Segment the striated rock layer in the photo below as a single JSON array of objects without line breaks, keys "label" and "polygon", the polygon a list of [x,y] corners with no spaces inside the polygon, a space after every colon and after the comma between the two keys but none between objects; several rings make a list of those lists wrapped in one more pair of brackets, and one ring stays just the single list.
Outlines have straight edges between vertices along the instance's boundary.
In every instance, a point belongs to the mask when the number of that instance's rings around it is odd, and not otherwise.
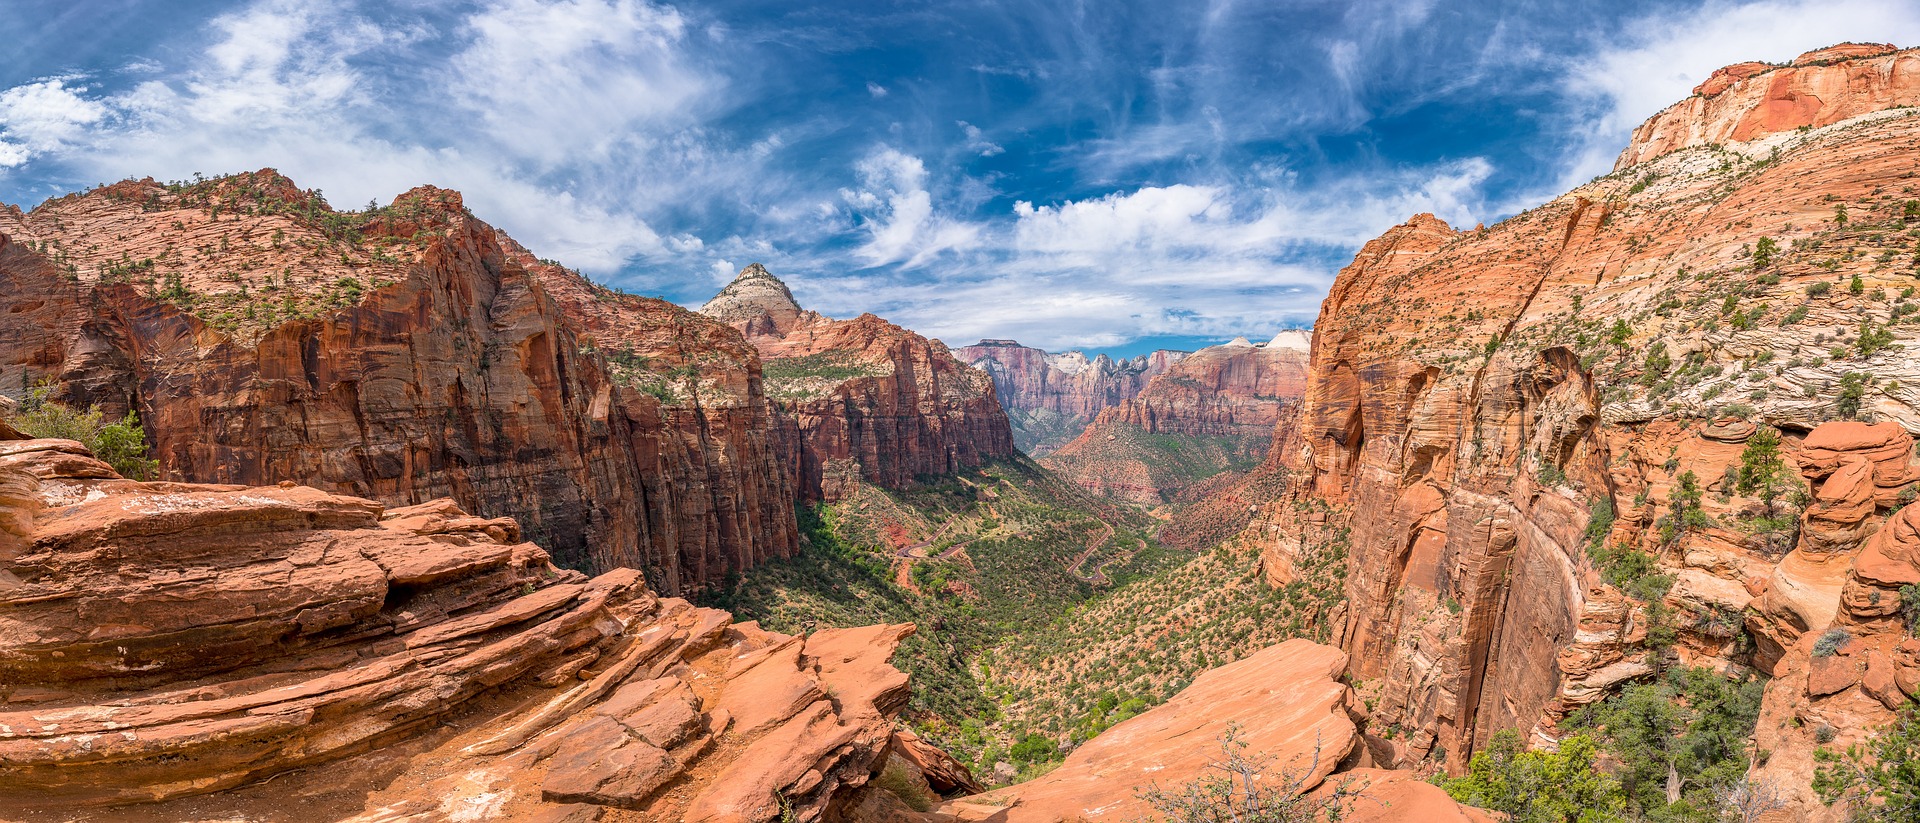
[{"label": "striated rock layer", "polygon": [[836,500],[848,492],[852,483],[865,482],[896,489],[908,486],[919,476],[947,474],[1016,452],[1008,422],[989,376],[960,362],[944,345],[867,313],[851,320],[836,320],[798,307],[786,285],[755,263],[701,309],[702,314],[727,322],[744,333],[763,359],[767,394],[778,408],[780,451],[797,473],[796,489],[803,500]]},{"label": "striated rock layer", "polygon": [[908,678],[886,662],[912,625],[865,627],[787,637],[651,592],[633,569],[591,577],[558,568],[507,519],[473,518],[446,499],[398,509],[290,483],[269,487],[125,481],[70,440],[13,440],[0,445],[0,817],[63,820],[77,807],[144,805],[89,813],[98,819],[401,820],[820,820],[849,807],[861,787],[891,768],[895,785],[927,784],[918,763],[949,783],[971,783],[963,768],[916,738],[893,736],[893,717],[906,703]]},{"label": "striated rock layer", "polygon": [[[1874,85],[1844,119],[1721,145],[1680,144],[1497,225],[1463,233],[1423,214],[1371,241],[1338,276],[1316,325],[1305,397],[1297,417],[1279,427],[1269,467],[1290,477],[1281,499],[1263,505],[1243,537],[1264,542],[1273,569],[1328,531],[1350,535],[1344,626],[1337,637],[1380,722],[1409,730],[1380,760],[1399,765],[1431,758],[1459,770],[1493,732],[1514,727],[1550,747],[1566,714],[1666,665],[1709,665],[1734,677],[1773,672],[1759,742],[1780,770],[1797,771],[1795,819],[1828,819],[1842,812],[1813,802],[1806,784],[1814,733],[1775,729],[1784,716],[1826,714],[1836,728],[1856,728],[1903,699],[1883,687],[1863,693],[1828,665],[1809,687],[1807,644],[1836,621],[1880,638],[1859,647],[1894,657],[1891,588],[1899,562],[1862,571],[1862,554],[1896,526],[1881,525],[1919,479],[1909,432],[1920,428],[1920,335],[1915,328],[1914,168],[1920,168],[1920,112],[1902,108],[1905,93]],[[1809,72],[1873,73],[1913,57],[1869,48],[1802,60]],[[1647,554],[1671,587],[1613,585],[1603,571],[1617,552]],[[1780,438],[1777,477],[1763,483],[1742,473],[1765,463],[1762,433]],[[1738,107],[1697,117],[1733,123],[1772,105],[1757,95]],[[1649,641],[1654,621],[1676,639],[1670,646]],[[1666,133],[1673,108],[1642,130]]]},{"label": "striated rock layer", "polygon": [[771,408],[761,393],[756,354],[732,329],[664,302],[615,294],[531,254],[464,210],[458,193],[421,187],[370,213],[339,213],[270,170],[184,186],[130,182],[49,202],[30,213],[0,209],[0,391],[17,396],[35,382],[53,381],[55,400],[139,412],[166,479],[256,484],[284,478],[402,506],[450,496],[472,511],[515,518],[564,565],[584,569],[641,568],[663,592],[688,591],[796,549],[790,476],[779,463]]},{"label": "striated rock layer", "polygon": [[1275,427],[1305,391],[1310,338],[1302,331],[1283,331],[1268,343],[1255,345],[1242,338],[1192,353],[1155,378],[1140,395],[1103,411],[1083,433],[1045,460],[1047,466],[1089,491],[1144,505],[1154,505],[1177,498],[1182,492],[1228,469],[1252,467],[1271,447]]},{"label": "striated rock layer", "polygon": [[955,356],[992,376],[998,397],[1013,423],[1016,445],[1033,457],[1045,456],[1078,436],[1101,412],[1136,397],[1154,377],[1165,372],[1188,352],[1163,350],[1118,361],[1102,354],[1090,359],[1078,351],[1051,353],[1009,340],[983,340],[976,344],[954,350]]},{"label": "striated rock layer", "polygon": [[1920,49],[1899,49],[1892,45],[1847,43],[1805,53],[1786,66],[1754,62],[1736,64],[1719,69],[1693,90],[1693,96],[1662,111],[1640,126],[1614,166],[1616,170],[1643,163],[1681,148],[1750,141],[1780,132],[1826,126],[1864,114],[1899,106],[1920,105]]}]

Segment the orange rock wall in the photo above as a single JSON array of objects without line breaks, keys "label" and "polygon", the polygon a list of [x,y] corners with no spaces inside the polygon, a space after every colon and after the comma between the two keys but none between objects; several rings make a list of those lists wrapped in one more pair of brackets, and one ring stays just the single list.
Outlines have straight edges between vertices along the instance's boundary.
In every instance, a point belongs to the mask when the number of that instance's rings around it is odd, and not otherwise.
[{"label": "orange rock wall", "polygon": [[[514,517],[563,564],[585,569],[642,568],[663,592],[689,591],[796,548],[791,480],[778,461],[770,407],[760,393],[754,352],[729,328],[663,302],[600,293],[563,269],[539,261],[459,207],[457,195],[404,232],[423,241],[408,259],[353,269],[380,282],[357,301],[308,318],[265,323],[256,336],[223,332],[136,284],[62,272],[43,248],[82,248],[103,231],[143,229],[146,235],[115,234],[141,257],[185,260],[186,282],[203,290],[270,287],[278,272],[249,264],[274,252],[264,242],[269,226],[280,230],[277,248],[312,239],[315,266],[334,266],[336,250],[282,215],[221,214],[213,222],[221,241],[206,240],[205,209],[142,207],[137,201],[98,193],[59,201],[0,225],[0,389],[14,393],[43,378],[57,381],[59,397],[74,405],[139,410],[165,477],[190,481],[260,483],[285,478],[400,505],[448,496],[485,515]],[[659,369],[700,366],[700,390],[670,402],[616,383],[588,335],[598,330],[602,347],[615,342],[651,357]],[[216,241],[228,256],[203,258],[180,250]],[[169,214],[202,237],[170,235]],[[312,290],[327,281],[309,278],[291,288]],[[310,275],[288,264],[288,280]]]}]

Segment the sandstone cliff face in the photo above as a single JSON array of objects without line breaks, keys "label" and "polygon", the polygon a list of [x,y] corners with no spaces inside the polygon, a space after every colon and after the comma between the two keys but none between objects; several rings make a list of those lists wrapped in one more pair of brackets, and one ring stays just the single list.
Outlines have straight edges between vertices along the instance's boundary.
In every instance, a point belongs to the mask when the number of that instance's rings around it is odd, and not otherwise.
[{"label": "sandstone cliff face", "polygon": [[471,517],[447,499],[399,509],[288,483],[270,487],[128,482],[70,440],[0,440],[0,757],[0,814],[10,819],[65,819],[78,807],[141,804],[128,818],[296,821],[596,820],[607,806],[661,820],[712,821],[822,820],[866,799],[862,787],[889,770],[893,786],[971,782],[944,754],[890,730],[907,697],[907,677],[886,662],[912,625],[835,630],[788,638],[649,591],[638,572],[621,568],[593,578],[557,567],[508,520]]},{"label": "sandstone cliff face", "polygon": [[1016,445],[1031,456],[1044,457],[1079,435],[1101,412],[1135,397],[1156,377],[1184,357],[1186,352],[1162,350],[1117,362],[1103,354],[1090,359],[1080,352],[1050,353],[1008,340],[987,340],[953,351],[957,357],[992,376],[997,394],[1013,423]]},{"label": "sandstone cliff face", "polygon": [[797,474],[796,489],[802,500],[838,500],[853,483],[865,482],[896,489],[911,485],[918,476],[947,474],[1016,452],[1007,420],[987,374],[960,363],[945,346],[867,313],[851,320],[837,320],[798,308],[786,286],[756,263],[701,309],[702,314],[727,322],[744,333],[763,361],[767,394],[777,408],[780,453]]},{"label": "sandstone cliff face", "polygon": [[1683,147],[1746,141],[1805,127],[1822,127],[1864,114],[1898,106],[1920,105],[1920,51],[1881,44],[1844,44],[1805,53],[1786,66],[1747,62],[1720,69],[1695,89],[1693,96],[1662,111],[1640,126],[1616,163],[1616,170],[1643,163]]},{"label": "sandstone cliff face", "polygon": [[1241,338],[1227,344],[1205,348],[1186,357],[1155,378],[1140,395],[1100,412],[1095,421],[1079,436],[1044,461],[1047,466],[1090,491],[1144,505],[1164,503],[1226,469],[1251,467],[1270,449],[1275,426],[1304,392],[1309,344],[1305,333],[1288,330],[1262,346]]},{"label": "sandstone cliff face", "polygon": [[777,462],[771,410],[760,392],[755,354],[731,329],[663,302],[613,294],[532,255],[465,211],[456,193],[422,187],[371,213],[337,213],[270,170],[182,187],[130,182],[50,202],[30,213],[0,213],[0,391],[15,394],[41,380],[54,380],[57,400],[140,412],[166,479],[258,484],[284,478],[399,505],[447,496],[490,516],[513,516],[564,565],[585,569],[642,568],[663,592],[685,592],[796,548],[789,476]]},{"label": "sandstone cliff face", "polygon": [[[1913,170],[1920,162],[1920,112],[1892,109],[1736,144],[1676,148],[1490,228],[1461,233],[1424,214],[1369,243],[1337,279],[1316,326],[1306,394],[1298,418],[1284,427],[1269,462],[1292,477],[1285,497],[1263,508],[1245,536],[1265,542],[1275,568],[1327,529],[1351,532],[1345,627],[1339,638],[1381,721],[1414,730],[1384,761],[1405,763],[1444,752],[1453,770],[1495,731],[1514,727],[1551,746],[1565,713],[1665,664],[1791,672],[1815,635],[1857,596],[1871,602],[1854,560],[1915,475],[1907,432],[1920,427],[1914,293]],[[1748,446],[1762,428],[1780,437],[1784,478],[1773,503],[1737,480]],[[1621,550],[1648,554],[1673,583],[1665,592],[1610,584],[1599,556]],[[1776,680],[1767,712],[1803,712],[1806,699]],[[1806,739],[1772,748],[1783,765],[1811,757]],[[1888,421],[1863,432],[1826,421],[1853,415]],[[1584,529],[1603,504],[1618,516],[1596,536]],[[1670,649],[1648,643],[1654,620],[1676,636]],[[1890,66],[1881,54],[1821,67]],[[1808,803],[1802,775],[1802,819],[1836,813]],[[1804,510],[1785,502],[1797,487],[1808,495]]]}]

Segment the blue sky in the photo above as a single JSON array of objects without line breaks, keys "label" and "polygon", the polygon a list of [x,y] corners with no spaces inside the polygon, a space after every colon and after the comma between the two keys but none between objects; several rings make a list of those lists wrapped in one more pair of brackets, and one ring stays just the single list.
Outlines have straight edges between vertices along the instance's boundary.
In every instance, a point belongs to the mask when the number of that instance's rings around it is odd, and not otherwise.
[{"label": "blue sky", "polygon": [[1920,44],[1920,5],[1907,0],[1404,2],[881,2],[565,0],[257,2],[0,0],[15,45],[0,51],[0,201],[30,206],[56,194],[136,175],[168,179],[273,166],[349,208],[428,182],[464,191],[470,208],[534,250],[606,282],[696,306],[748,262],[765,262],[808,306],[839,317],[869,310],[959,346],[984,335],[1121,353],[1271,333],[1311,323],[1332,276],[1364,241],[1417,212],[1432,211],[1459,227],[1499,220],[1607,169],[1632,127],[1727,62],[1777,60],[1845,39]]}]

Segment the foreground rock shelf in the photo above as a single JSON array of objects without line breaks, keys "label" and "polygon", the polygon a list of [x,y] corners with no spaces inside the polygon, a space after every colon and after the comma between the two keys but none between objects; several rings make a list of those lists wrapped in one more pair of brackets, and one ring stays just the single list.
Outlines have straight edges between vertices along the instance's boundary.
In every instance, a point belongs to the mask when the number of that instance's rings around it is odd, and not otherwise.
[{"label": "foreground rock shelf", "polygon": [[[912,625],[877,626],[788,637],[649,591],[636,571],[620,569],[593,578],[557,568],[508,521],[471,517],[447,500],[399,509],[290,484],[263,488],[127,481],[69,440],[0,440],[0,696],[0,816],[53,820],[78,807],[109,807],[97,819],[203,819],[209,809],[254,820],[585,820],[616,810],[687,821],[817,820],[890,765],[931,794],[971,780],[942,753],[891,729],[907,695],[907,677],[886,662]],[[915,763],[927,763],[946,784],[928,787]]]}]

